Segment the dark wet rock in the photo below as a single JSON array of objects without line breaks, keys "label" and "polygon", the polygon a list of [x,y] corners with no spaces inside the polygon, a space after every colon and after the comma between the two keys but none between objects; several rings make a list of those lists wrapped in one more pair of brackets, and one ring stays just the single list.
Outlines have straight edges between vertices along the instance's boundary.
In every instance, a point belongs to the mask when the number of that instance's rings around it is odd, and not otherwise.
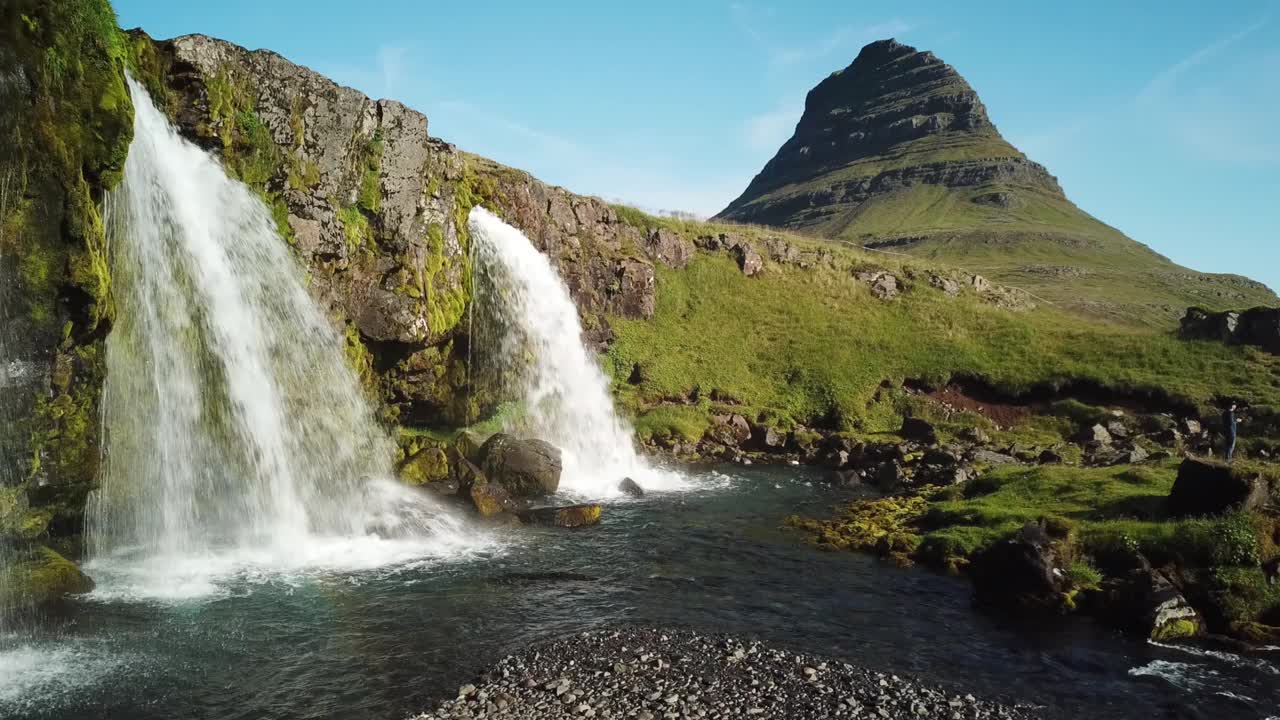
[{"label": "dark wet rock", "polygon": [[1118,550],[1098,557],[1098,562],[1106,577],[1093,603],[1096,607],[1094,614],[1102,620],[1128,633],[1159,641],[1167,641],[1195,636],[1203,630],[1203,620],[1165,573],[1152,568],[1146,558],[1136,551]]},{"label": "dark wet rock", "polygon": [[1034,711],[996,704],[935,687],[913,679],[828,658],[800,654],[725,635],[707,635],[683,629],[620,627],[594,630],[531,647],[484,670],[474,681],[444,694],[445,702],[416,720],[476,719],[493,717],[526,720],[573,717],[649,720],[676,718],[796,720],[815,718],[865,718],[869,720],[949,720],[953,718],[992,720],[1020,720],[1037,716]]},{"label": "dark wet rock", "polygon": [[885,492],[893,492],[899,489],[905,484],[907,477],[902,466],[897,461],[889,460],[881,463],[875,467],[873,477],[876,487]]},{"label": "dark wet rock", "polygon": [[905,439],[931,445],[937,444],[938,438],[936,430],[931,423],[920,418],[906,417],[903,421],[899,434]]},{"label": "dark wet rock", "polygon": [[646,494],[643,489],[634,479],[627,477],[622,480],[619,485],[619,490],[632,497],[642,497]]},{"label": "dark wet rock", "polygon": [[1224,464],[1189,458],[1181,463],[1167,502],[1169,514],[1181,517],[1216,515],[1232,512],[1254,510],[1266,503],[1271,490],[1267,481],[1260,474]]},{"label": "dark wet rock", "polygon": [[923,465],[915,469],[912,479],[914,484],[918,486],[929,485],[947,486],[963,484],[971,479],[972,473],[969,469],[952,464],[953,465]]},{"label": "dark wet rock", "polygon": [[481,449],[482,463],[481,468],[489,481],[504,486],[515,498],[533,498],[555,493],[559,486],[561,470],[560,450],[542,440],[532,439],[519,439],[501,432],[491,437]]},{"label": "dark wet rock", "polygon": [[0,612],[6,615],[17,612],[37,611],[63,600],[66,596],[87,593],[94,589],[95,583],[73,563],[51,548],[36,545],[17,551],[5,559],[11,564],[4,568],[0,584]]},{"label": "dark wet rock", "polygon": [[830,484],[840,487],[857,487],[863,485],[866,478],[865,470],[851,470],[836,470],[829,473],[827,477]]},{"label": "dark wet rock", "polygon": [[1037,462],[1041,464],[1060,464],[1064,462],[1063,456],[1057,451],[1053,449],[1046,449],[1041,452],[1037,458]]},{"label": "dark wet rock", "polygon": [[787,433],[772,427],[758,427],[753,434],[754,442],[761,448],[771,452],[780,452],[784,451],[788,442],[788,438]]},{"label": "dark wet rock", "polygon": [[921,458],[921,462],[926,465],[933,465],[945,467],[953,467],[959,464],[962,460],[962,455],[958,449],[951,447],[933,447],[926,450]]},{"label": "dark wet rock", "polygon": [[521,511],[518,516],[526,524],[565,528],[580,528],[597,524],[600,520],[602,509],[599,504],[580,504],[571,506],[534,508]]},{"label": "dark wet rock", "polygon": [[434,446],[429,446],[420,450],[405,460],[398,469],[398,475],[402,483],[414,486],[420,486],[438,482],[450,478],[450,466],[445,450]]},{"label": "dark wet rock", "polygon": [[468,496],[474,509],[483,517],[488,517],[504,513],[515,513],[520,510],[520,506],[505,487],[496,483],[490,483],[473,484],[468,491]]},{"label": "dark wet rock", "polygon": [[1235,312],[1214,313],[1197,307],[1192,307],[1187,310],[1180,324],[1180,336],[1189,339],[1197,339],[1212,340],[1220,342],[1229,342],[1234,338],[1239,322],[1239,313]]},{"label": "dark wet rock", "polygon": [[1030,522],[1014,538],[996,543],[975,556],[969,567],[978,603],[992,607],[1031,614],[1052,613],[1060,610],[1067,585],[1058,555],[1048,534],[1043,526]]}]

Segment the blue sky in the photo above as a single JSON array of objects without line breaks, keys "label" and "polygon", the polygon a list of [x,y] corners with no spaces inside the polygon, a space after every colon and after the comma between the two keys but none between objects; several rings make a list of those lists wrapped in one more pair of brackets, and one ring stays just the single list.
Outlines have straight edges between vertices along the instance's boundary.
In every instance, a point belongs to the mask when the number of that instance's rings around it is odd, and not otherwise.
[{"label": "blue sky", "polygon": [[1280,287],[1280,0],[1229,3],[1080,1],[1041,7],[1039,3],[869,2],[714,2],[659,0],[608,7],[598,2],[539,3],[315,0],[233,0],[179,4],[166,0],[115,0],[122,26],[141,26],[158,38],[202,31],[253,48],[266,47],[376,97],[393,97],[428,114],[432,134],[570,189],[657,210],[684,210],[710,215],[732,200],[792,131],[808,89],[832,71],[846,66],[865,42],[889,36],[934,52],[957,68],[978,91],[1003,135],[1058,176],[1068,195],[1082,208],[1183,264],[1206,271],[1242,273]]}]

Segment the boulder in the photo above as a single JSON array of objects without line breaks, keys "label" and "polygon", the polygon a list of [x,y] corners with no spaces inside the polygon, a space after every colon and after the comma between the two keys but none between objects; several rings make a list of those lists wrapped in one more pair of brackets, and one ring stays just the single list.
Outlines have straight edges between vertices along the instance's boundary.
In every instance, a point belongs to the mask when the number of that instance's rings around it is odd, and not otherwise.
[{"label": "boulder", "polygon": [[502,432],[491,437],[481,449],[482,464],[481,469],[490,482],[504,486],[515,498],[533,498],[556,493],[558,487],[562,468],[560,450],[542,440],[532,439],[519,439]]},{"label": "boulder", "polygon": [[1257,509],[1267,502],[1271,489],[1266,479],[1259,474],[1228,465],[1191,458],[1181,462],[1176,479],[1167,500],[1168,511],[1174,516],[1183,517],[1213,515]]},{"label": "boulder", "polygon": [[899,434],[905,439],[932,445],[937,444],[938,440],[936,429],[928,422],[920,418],[906,417],[903,421]]},{"label": "boulder", "polygon": [[922,464],[946,467],[953,467],[959,464],[961,460],[961,456],[954,448],[946,447],[936,447],[926,450],[921,460]]},{"label": "boulder", "polygon": [[979,449],[973,453],[973,461],[977,464],[992,466],[1018,464],[1018,460],[1011,456],[1005,454],[984,449]]},{"label": "boulder", "polygon": [[849,463],[849,454],[846,450],[830,450],[824,457],[824,465],[834,470],[838,470],[846,467]]},{"label": "boulder", "polygon": [[4,569],[4,582],[0,584],[0,616],[16,610],[29,610],[38,609],[60,600],[67,595],[88,593],[94,589],[94,582],[73,563],[52,549],[42,546],[32,546],[27,549],[18,551],[10,558],[10,565]]},{"label": "boulder", "polygon": [[975,556],[968,568],[978,603],[992,607],[1027,614],[1039,614],[1057,612],[1062,608],[1067,583],[1055,549],[1043,525],[1029,522],[1014,538],[996,543]]},{"label": "boulder", "polygon": [[483,517],[489,517],[504,513],[515,513],[520,509],[518,504],[507,489],[495,482],[473,484],[468,491],[468,495],[475,510]]},{"label": "boulder", "polygon": [[896,297],[899,291],[898,279],[890,273],[882,271],[874,271],[872,272],[861,272],[855,273],[855,277],[860,281],[868,284],[873,295],[879,299],[887,301]]},{"label": "boulder", "polygon": [[827,478],[829,483],[838,487],[857,487],[862,485],[865,478],[865,471],[859,470],[836,470],[828,474]]},{"label": "boulder", "polygon": [[1240,317],[1239,313],[1233,312],[1214,313],[1197,307],[1190,307],[1180,322],[1180,336],[1187,339],[1196,339],[1211,340],[1219,342],[1230,342],[1234,340],[1239,323]]},{"label": "boulder", "polygon": [[962,440],[978,445],[985,445],[991,441],[990,437],[982,428],[976,427],[968,427],[963,429],[958,433],[958,437]]},{"label": "boulder", "polygon": [[1246,311],[1240,316],[1236,336],[1239,342],[1259,347],[1272,354],[1280,354],[1280,308],[1257,307]]},{"label": "boulder", "polygon": [[1077,441],[1087,445],[1100,446],[1110,445],[1112,441],[1111,433],[1101,424],[1095,424],[1091,426],[1083,429],[1077,436]]},{"label": "boulder", "polygon": [[744,275],[750,277],[758,275],[763,269],[763,258],[748,244],[744,242],[739,244],[734,248],[733,252],[739,266]]},{"label": "boulder", "polygon": [[1097,558],[1107,578],[1103,583],[1094,602],[1096,615],[1102,620],[1127,633],[1158,641],[1166,641],[1199,635],[1203,628],[1203,620],[1165,573],[1153,569],[1145,557],[1135,551],[1124,549]]},{"label": "boulder", "polygon": [[619,490],[632,497],[644,497],[645,491],[636,481],[629,477],[625,477],[619,484]]},{"label": "boulder", "polygon": [[398,475],[401,482],[413,486],[419,486],[437,482],[447,479],[450,474],[450,466],[445,451],[439,447],[429,446],[413,454],[402,463],[398,469]]},{"label": "boulder", "polygon": [[899,489],[905,482],[907,478],[901,465],[895,461],[887,461],[881,463],[875,468],[873,477],[875,485],[883,492],[893,492]]},{"label": "boulder", "polygon": [[1203,432],[1203,428],[1201,422],[1197,419],[1188,418],[1183,420],[1183,428],[1188,435],[1198,435]]},{"label": "boulder", "polygon": [[955,280],[932,272],[929,276],[929,285],[940,290],[948,296],[957,296],[960,292],[960,284]]},{"label": "boulder", "polygon": [[1038,456],[1037,461],[1041,464],[1060,464],[1064,462],[1063,456],[1057,451],[1053,449],[1045,449]]},{"label": "boulder", "polygon": [[1129,428],[1121,420],[1112,420],[1106,424],[1106,430],[1112,438],[1119,439],[1125,439],[1129,437],[1130,433]]},{"label": "boulder", "polygon": [[757,445],[770,452],[780,452],[785,449],[787,442],[787,433],[772,427],[758,427],[754,435]]},{"label": "boulder", "polygon": [[678,234],[663,227],[651,230],[645,241],[645,250],[654,258],[666,266],[674,268],[685,268],[695,252],[693,245]]},{"label": "boulder", "polygon": [[730,415],[717,415],[712,419],[716,427],[722,430],[716,434],[727,440],[732,439],[734,444],[741,444],[750,440],[752,433],[751,425],[742,415],[734,414]]},{"label": "boulder", "polygon": [[571,506],[534,508],[520,512],[519,517],[525,524],[566,528],[579,528],[597,524],[600,520],[602,509],[599,504],[580,504]]},{"label": "boulder", "polygon": [[952,464],[953,465],[923,465],[915,470],[913,480],[916,485],[928,485],[947,486],[963,484],[971,480],[971,473],[967,468]]}]

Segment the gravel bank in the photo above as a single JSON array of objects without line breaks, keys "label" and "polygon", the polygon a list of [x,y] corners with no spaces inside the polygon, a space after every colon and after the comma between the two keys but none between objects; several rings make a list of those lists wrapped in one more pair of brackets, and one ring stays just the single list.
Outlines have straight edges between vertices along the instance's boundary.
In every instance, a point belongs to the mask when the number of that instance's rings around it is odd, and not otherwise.
[{"label": "gravel bank", "polygon": [[1018,719],[1040,717],[1032,708],[1016,708],[959,695],[911,679],[859,668],[847,663],[800,654],[726,636],[704,635],[684,630],[628,627],[593,631],[535,647],[500,661],[473,684],[460,687],[457,698],[442,704],[437,710],[418,716],[417,720],[456,718],[630,718],[650,720],[661,718],[765,718],[794,719],[846,718],[931,720]]}]

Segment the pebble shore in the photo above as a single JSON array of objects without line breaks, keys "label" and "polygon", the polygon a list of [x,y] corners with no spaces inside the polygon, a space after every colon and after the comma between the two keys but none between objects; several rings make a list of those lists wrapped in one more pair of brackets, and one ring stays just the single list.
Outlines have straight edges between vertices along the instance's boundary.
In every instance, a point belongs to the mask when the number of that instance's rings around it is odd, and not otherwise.
[{"label": "pebble shore", "polygon": [[983,719],[1018,720],[1041,717],[1034,708],[1013,707],[951,692],[906,677],[860,668],[848,663],[790,652],[753,641],[672,629],[628,627],[592,631],[540,645],[500,661],[434,711],[418,716],[417,720],[500,718],[539,720],[547,718],[608,718],[644,720],[691,718],[738,718],[781,719],[864,718],[871,720],[964,720]]}]

